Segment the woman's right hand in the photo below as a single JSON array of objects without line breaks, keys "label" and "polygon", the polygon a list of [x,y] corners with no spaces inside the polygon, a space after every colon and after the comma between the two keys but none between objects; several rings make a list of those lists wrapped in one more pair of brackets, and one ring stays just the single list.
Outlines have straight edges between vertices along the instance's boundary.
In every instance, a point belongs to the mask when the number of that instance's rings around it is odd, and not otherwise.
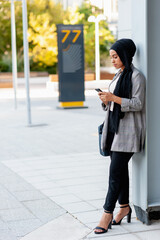
[{"label": "woman's right hand", "polygon": [[109,101],[113,101],[113,97],[114,95],[112,93],[108,92],[99,92],[98,94],[101,101],[106,105],[107,105]]},{"label": "woman's right hand", "polygon": [[98,93],[99,97],[104,104],[107,105],[109,101],[110,102],[114,102],[120,105],[121,105],[122,101],[122,98],[121,98],[117,96],[116,96],[110,92],[100,92]]}]

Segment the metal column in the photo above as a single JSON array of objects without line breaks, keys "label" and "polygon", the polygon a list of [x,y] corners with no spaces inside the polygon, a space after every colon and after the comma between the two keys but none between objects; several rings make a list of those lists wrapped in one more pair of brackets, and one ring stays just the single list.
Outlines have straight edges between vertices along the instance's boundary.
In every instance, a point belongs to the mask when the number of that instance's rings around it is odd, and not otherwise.
[{"label": "metal column", "polygon": [[26,0],[22,0],[22,5],[23,21],[23,39],[24,55],[24,71],[26,84],[26,88],[27,104],[27,108],[28,124],[30,127],[31,123],[31,112],[30,99],[30,95],[29,90],[30,92],[29,85],[29,62],[28,49],[28,45],[27,32],[28,28],[27,13],[27,5]]},{"label": "metal column", "polygon": [[11,31],[12,35],[11,33],[12,43],[12,66],[13,82],[14,91],[15,105],[15,110],[17,107],[17,61],[16,44],[16,32],[15,17],[15,13],[14,0],[11,0]]},{"label": "metal column", "polygon": [[[124,4],[124,0],[119,0],[119,37],[131,37],[135,42],[137,46],[137,52],[133,63],[143,72],[147,80],[146,84],[147,86],[146,111],[147,131],[145,152],[136,154],[133,157],[132,173],[133,177],[132,185],[133,191],[133,202],[136,212],[137,218],[146,224],[150,224],[152,220],[160,219],[160,189],[159,185],[160,179],[160,149],[159,145],[160,141],[160,129],[159,124],[160,120],[159,105],[159,91],[160,87],[159,74],[159,61],[160,51],[159,44],[160,34],[159,30],[160,18],[159,12],[160,6],[160,0],[126,0]],[[126,23],[124,30],[124,22],[126,11],[128,15],[128,23]]]}]

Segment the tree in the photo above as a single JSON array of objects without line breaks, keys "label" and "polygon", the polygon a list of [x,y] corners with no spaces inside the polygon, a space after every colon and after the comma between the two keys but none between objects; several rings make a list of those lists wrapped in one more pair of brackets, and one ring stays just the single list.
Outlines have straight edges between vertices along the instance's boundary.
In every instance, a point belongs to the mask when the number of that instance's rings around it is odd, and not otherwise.
[{"label": "tree", "polygon": [[0,71],[7,71],[9,70],[9,66],[3,60],[5,57],[6,59],[11,50],[11,46],[10,42],[11,36],[10,26],[11,28],[10,21],[10,12],[8,10],[10,9],[10,5],[9,2],[0,2],[0,30],[1,28],[0,35],[0,41],[1,45],[0,50]]},{"label": "tree", "polygon": [[47,13],[43,13],[43,14],[37,16],[32,13],[31,13],[29,17],[29,23],[30,27],[28,31],[29,37],[28,37],[30,44],[30,51],[31,63],[32,69],[37,70],[41,70],[49,68],[54,66],[57,62],[57,43],[56,28],[55,24],[50,25],[49,21],[49,17]]},{"label": "tree", "polygon": [[[57,64],[57,35],[56,24],[64,23],[65,24],[84,24],[85,62],[85,69],[89,70],[94,68],[95,56],[95,23],[88,23],[88,17],[94,14],[95,16],[102,12],[101,10],[95,7],[94,8],[85,0],[81,7],[73,8],[68,8],[65,12],[60,3],[55,4],[54,0],[27,0],[28,16],[28,35],[29,45],[30,67],[31,71],[46,71],[55,73]],[[0,71],[11,71],[11,19],[10,4],[9,2],[0,0],[0,40],[1,44],[0,53]],[[22,16],[22,5],[21,1],[15,2],[16,28],[17,49],[18,71],[23,71],[23,39]],[[106,21],[100,21],[100,42],[101,64],[107,58],[110,46],[114,42],[114,37],[109,30]]]},{"label": "tree", "polygon": [[[48,0],[27,0],[28,18],[29,45],[30,65],[30,70],[44,71],[55,72],[56,70],[57,56],[56,29],[56,23],[63,23],[63,12],[61,4],[55,4],[54,1]],[[6,1],[0,1],[0,40],[1,44],[0,53],[0,71],[11,71],[12,69],[11,65],[12,61],[11,56],[11,18],[10,3]],[[23,71],[23,37],[22,14],[22,2],[15,2],[16,29],[17,51],[18,71]]]},{"label": "tree", "polygon": [[[93,15],[97,16],[98,14],[102,13],[100,9],[96,7],[92,7],[89,2],[88,0],[87,0],[85,1],[84,1],[81,7],[77,8],[77,10],[81,15],[82,13],[84,17],[79,23],[85,24],[84,25],[84,29],[85,49],[85,61],[86,69],[92,69],[94,68],[95,60],[95,23],[89,22],[88,21],[89,16]],[[101,64],[102,64],[109,54],[109,50],[111,46],[115,40],[113,35],[109,29],[108,30],[108,25],[106,21],[100,21],[99,26],[99,33],[100,53],[100,60]]]},{"label": "tree", "polygon": [[56,72],[57,60],[57,41],[56,24],[61,23],[62,23],[63,19],[63,10],[61,5],[59,4],[55,4],[54,1],[46,0],[36,0],[32,1],[30,0],[28,5],[29,13],[29,27],[28,31],[29,37],[28,36],[29,41],[30,51],[30,65],[32,70],[41,71],[45,70],[51,73],[55,73]]}]

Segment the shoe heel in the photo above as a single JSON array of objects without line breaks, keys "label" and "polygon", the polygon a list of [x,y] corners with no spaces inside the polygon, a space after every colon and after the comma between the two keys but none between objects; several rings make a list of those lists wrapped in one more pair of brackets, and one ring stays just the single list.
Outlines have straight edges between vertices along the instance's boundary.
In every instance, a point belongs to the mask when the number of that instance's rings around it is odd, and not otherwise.
[{"label": "shoe heel", "polygon": [[108,226],[108,229],[112,229],[112,221],[111,221]]},{"label": "shoe heel", "polygon": [[131,217],[132,209],[130,207],[130,210],[128,214],[127,215],[127,222],[130,223],[131,221]]},{"label": "shoe heel", "polygon": [[120,225],[123,219],[123,217],[118,223],[118,225]]}]

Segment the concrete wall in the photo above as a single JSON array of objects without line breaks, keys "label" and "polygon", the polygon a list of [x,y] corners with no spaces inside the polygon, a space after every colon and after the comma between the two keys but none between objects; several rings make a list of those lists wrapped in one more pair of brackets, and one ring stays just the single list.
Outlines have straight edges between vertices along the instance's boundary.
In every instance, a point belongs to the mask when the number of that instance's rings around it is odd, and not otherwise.
[{"label": "concrete wall", "polygon": [[[146,78],[147,81],[148,79],[147,64],[147,11],[146,0],[133,0],[131,6],[132,11],[131,15],[132,19],[131,20],[131,27],[132,25],[131,35],[132,39],[136,42],[137,50],[136,55],[134,59],[134,63],[138,69],[142,71]],[[145,153],[137,154],[133,157],[133,191],[133,199],[134,205],[138,206],[145,211],[147,209],[148,205],[148,166],[147,149],[146,147]]]},{"label": "concrete wall", "polygon": [[160,12],[159,14],[160,6],[160,0],[148,0],[148,33],[147,37],[148,41],[148,97],[147,101],[148,107],[148,162],[148,202],[149,206],[156,206],[156,205],[160,206],[160,185],[159,187],[160,181],[160,49],[159,45],[160,41],[160,33],[159,29],[160,25]]},{"label": "concrete wall", "polygon": [[131,0],[119,0],[118,3],[119,14],[118,29],[118,38],[131,38],[131,27],[132,29],[131,24]]},{"label": "concrete wall", "polygon": [[160,119],[160,110],[159,112],[160,104],[160,72],[159,68],[160,50],[159,45],[160,33],[159,29],[160,21],[160,13],[159,15],[160,4],[160,0],[119,0],[119,38],[132,38],[136,44],[137,48],[136,57],[135,55],[134,62],[135,66],[142,71],[146,78],[147,90],[147,108],[146,106],[147,113],[146,117],[147,123],[147,127],[146,148],[144,153],[135,154],[133,158],[133,169],[132,173],[133,177],[133,181],[132,185],[133,189],[133,204],[142,210],[142,214],[146,213],[146,216],[152,212],[157,210],[160,214],[160,189],[159,185],[160,179],[160,125],[159,127]]},{"label": "concrete wall", "polygon": [[[135,43],[137,47],[136,54],[134,58],[134,65],[140,70],[141,70],[147,79],[147,55],[146,38],[147,34],[146,27],[146,9],[145,4],[146,0],[119,0],[119,38],[132,38]],[[147,158],[146,153],[135,154],[132,161],[132,165],[133,169],[132,174],[133,181],[132,185],[133,193],[133,201],[134,205],[139,206],[144,210],[147,209],[148,182],[147,179]]]}]

